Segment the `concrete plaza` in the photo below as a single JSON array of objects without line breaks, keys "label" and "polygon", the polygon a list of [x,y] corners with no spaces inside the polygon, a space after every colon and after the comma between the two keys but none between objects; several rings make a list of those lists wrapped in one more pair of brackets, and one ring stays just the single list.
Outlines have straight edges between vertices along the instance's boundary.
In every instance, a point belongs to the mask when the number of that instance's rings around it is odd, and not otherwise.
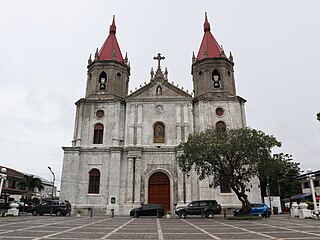
[{"label": "concrete plaza", "polygon": [[143,217],[135,219],[128,217],[117,217],[111,218],[108,216],[76,217],[36,216],[29,215],[25,216],[0,218],[0,239],[13,239],[22,240],[31,239],[38,240],[43,239],[58,240],[111,239],[186,239],[260,239],[297,239],[301,240],[305,239],[312,240],[320,239],[320,221],[308,219],[304,219],[292,218],[287,215],[275,215],[268,219],[249,221],[239,221],[225,220],[222,215],[217,215],[213,219],[209,219],[198,217],[188,217],[185,219],[180,219],[175,216],[171,219],[150,217]]}]

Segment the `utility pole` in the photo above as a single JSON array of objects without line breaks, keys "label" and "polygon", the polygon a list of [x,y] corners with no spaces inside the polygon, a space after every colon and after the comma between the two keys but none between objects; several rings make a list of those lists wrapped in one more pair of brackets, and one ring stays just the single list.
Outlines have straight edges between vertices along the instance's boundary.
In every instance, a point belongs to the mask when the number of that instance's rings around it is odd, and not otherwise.
[{"label": "utility pole", "polygon": [[55,194],[54,187],[55,179],[55,175],[50,166],[48,166],[48,168],[52,174],[53,175],[52,188],[52,200],[54,198]]}]

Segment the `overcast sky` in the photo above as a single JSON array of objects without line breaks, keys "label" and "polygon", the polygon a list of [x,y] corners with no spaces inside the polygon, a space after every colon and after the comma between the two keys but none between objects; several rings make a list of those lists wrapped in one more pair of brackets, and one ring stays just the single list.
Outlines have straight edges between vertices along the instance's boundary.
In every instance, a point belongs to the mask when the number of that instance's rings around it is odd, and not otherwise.
[{"label": "overcast sky", "polygon": [[32,0],[11,0],[1,2],[0,31],[0,165],[35,174],[50,180],[52,176],[47,167],[51,166],[56,175],[56,184],[60,185],[63,156],[62,146],[71,146],[73,132],[76,101],[84,96],[86,80],[87,61],[90,53],[94,53],[96,48],[101,47],[107,36],[113,15],[116,15],[117,37],[123,56],[127,51],[131,66],[130,90],[150,80],[150,68],[158,65],[152,58],[160,51],[166,58],[161,64],[169,70],[169,81],[192,91],[191,61],[193,51],[198,52],[203,35],[204,12],[208,12],[208,16],[212,33],[227,53],[231,50],[234,57],[237,94],[247,100],[246,107],[247,125],[273,135],[284,144],[280,151],[292,154],[295,161],[300,163],[303,170],[308,168],[320,169],[320,123],[316,121],[316,113],[320,111],[320,78],[319,74],[320,40],[320,1],[271,0],[267,1],[246,0],[222,1],[207,0],[155,1],[150,0],[122,1],[93,0],[89,1],[74,0],[56,1]]}]

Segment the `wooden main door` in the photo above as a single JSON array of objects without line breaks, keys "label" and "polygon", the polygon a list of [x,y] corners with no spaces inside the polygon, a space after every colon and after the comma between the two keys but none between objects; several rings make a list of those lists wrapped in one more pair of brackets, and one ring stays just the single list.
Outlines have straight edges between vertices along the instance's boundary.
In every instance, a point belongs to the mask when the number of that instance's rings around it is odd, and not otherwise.
[{"label": "wooden main door", "polygon": [[165,210],[168,211],[170,210],[170,183],[169,179],[167,175],[161,172],[157,172],[152,175],[149,179],[148,188],[148,203],[154,203],[161,204],[163,205]]}]

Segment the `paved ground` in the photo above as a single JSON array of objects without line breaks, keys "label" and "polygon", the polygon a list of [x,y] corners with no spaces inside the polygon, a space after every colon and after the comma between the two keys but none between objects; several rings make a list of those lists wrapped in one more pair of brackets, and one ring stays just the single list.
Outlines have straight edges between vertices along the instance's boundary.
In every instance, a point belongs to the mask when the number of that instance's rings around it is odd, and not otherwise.
[{"label": "paved ground", "polygon": [[312,220],[303,220],[296,218],[291,218],[287,215],[277,215],[267,219],[251,221],[233,221],[223,219],[223,216],[215,216],[213,220],[199,217],[188,217],[182,220],[176,217],[169,219],[164,218],[160,219],[149,217],[135,219],[127,217],[121,217],[109,218],[109,216],[79,217],[34,216],[33,215],[24,216],[0,218],[0,239],[15,239],[19,240],[30,239],[38,240],[42,239],[59,240],[114,239],[157,239],[161,240],[168,239],[238,239],[279,239],[320,240],[320,221]]}]

